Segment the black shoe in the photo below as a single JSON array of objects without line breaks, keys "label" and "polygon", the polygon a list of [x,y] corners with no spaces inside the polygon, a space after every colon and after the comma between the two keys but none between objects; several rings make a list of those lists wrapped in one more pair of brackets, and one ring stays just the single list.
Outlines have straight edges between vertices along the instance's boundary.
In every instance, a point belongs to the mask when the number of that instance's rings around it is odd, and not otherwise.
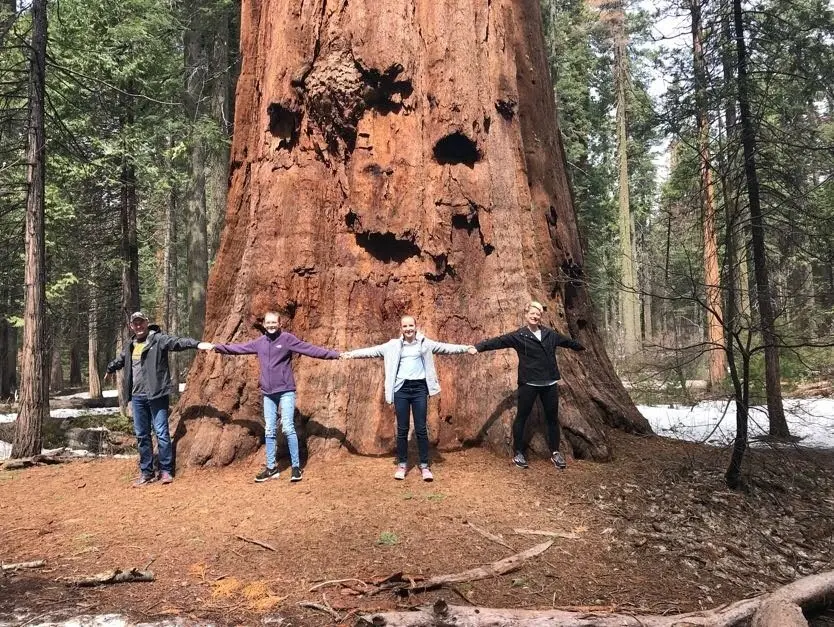
[{"label": "black shoe", "polygon": [[528,463],[523,453],[518,451],[512,459],[513,463],[517,466],[521,468],[528,468]]},{"label": "black shoe", "polygon": [[275,479],[279,478],[280,474],[277,467],[272,469],[265,468],[255,476],[255,482],[263,482],[267,481],[271,479]]},{"label": "black shoe", "polygon": [[564,470],[567,465],[565,460],[563,456],[560,452],[557,451],[552,453],[551,460],[555,467],[560,470]]},{"label": "black shoe", "polygon": [[301,471],[299,467],[292,467],[290,481],[293,482],[297,482],[302,480],[302,475]]}]

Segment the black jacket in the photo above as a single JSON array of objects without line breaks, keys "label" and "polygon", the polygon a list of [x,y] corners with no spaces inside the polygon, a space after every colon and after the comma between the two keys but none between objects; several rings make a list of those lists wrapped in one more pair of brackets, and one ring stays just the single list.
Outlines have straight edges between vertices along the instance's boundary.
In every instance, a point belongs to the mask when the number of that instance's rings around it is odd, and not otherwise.
[{"label": "black jacket", "polygon": [[[197,348],[199,341],[191,338],[181,338],[164,334],[157,325],[149,325],[149,333],[141,357],[148,393],[148,399],[155,399],[171,394],[171,382],[168,358],[168,351],[180,351]],[[112,373],[125,367],[126,372],[123,378],[123,394],[126,401],[131,399],[133,386],[132,375],[132,359],[133,347],[135,340],[135,335],[129,341],[121,355],[109,363],[107,367],[107,372]]]},{"label": "black jacket", "polygon": [[551,381],[560,379],[555,353],[557,347],[565,347],[577,351],[586,350],[582,344],[547,327],[540,326],[542,337],[541,342],[536,338],[526,325],[513,332],[480,342],[474,346],[480,352],[508,348],[512,348],[516,351],[519,360],[518,371],[518,381],[519,385],[534,381]]}]

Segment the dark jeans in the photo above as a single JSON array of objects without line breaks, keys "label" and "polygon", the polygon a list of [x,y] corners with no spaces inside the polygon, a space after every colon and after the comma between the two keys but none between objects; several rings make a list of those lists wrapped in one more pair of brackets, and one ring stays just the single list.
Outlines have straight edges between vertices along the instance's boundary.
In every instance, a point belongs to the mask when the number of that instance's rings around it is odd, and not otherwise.
[{"label": "dark jeans", "polygon": [[151,436],[151,429],[155,432],[157,439],[159,463],[160,471],[173,472],[172,448],[168,422],[169,397],[167,395],[156,399],[149,399],[144,396],[133,396],[132,401],[134,428],[138,443],[140,470],[143,475],[149,476],[153,475],[153,450]]},{"label": "dark jeans", "polygon": [[558,419],[558,384],[547,386],[534,386],[523,384],[518,388],[518,402],[517,415],[513,424],[513,430],[514,448],[516,452],[524,452],[524,444],[523,440],[525,425],[537,397],[541,398],[544,411],[544,418],[546,427],[547,439],[551,452],[559,451],[560,433]]},{"label": "dark jeans", "polygon": [[427,420],[428,390],[425,379],[418,380],[406,380],[401,388],[394,393],[394,403],[397,421],[397,463],[407,463],[409,423],[409,413],[413,414],[414,428],[418,445],[419,461],[421,465],[428,465],[428,443]]}]

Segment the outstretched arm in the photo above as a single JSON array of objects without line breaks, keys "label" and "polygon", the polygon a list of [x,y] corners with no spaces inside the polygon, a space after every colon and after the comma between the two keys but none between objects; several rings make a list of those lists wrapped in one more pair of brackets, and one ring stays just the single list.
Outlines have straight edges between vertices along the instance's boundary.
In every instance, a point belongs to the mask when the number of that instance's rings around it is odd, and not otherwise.
[{"label": "outstretched arm", "polygon": [[288,348],[292,351],[304,355],[320,359],[339,359],[339,352],[329,349],[317,346],[299,339],[291,334],[287,333],[288,339]]},{"label": "outstretched arm", "polygon": [[157,342],[162,349],[171,351],[178,352],[190,349],[197,349],[201,343],[197,340],[192,338],[183,338],[164,334],[160,334]]},{"label": "outstretched arm", "polygon": [[256,344],[257,340],[253,340],[247,343],[227,344],[214,344],[213,347],[215,352],[228,355],[239,355],[256,354],[257,352]]},{"label": "outstretched arm", "polygon": [[431,352],[435,354],[444,354],[448,355],[455,354],[460,354],[468,352],[470,348],[474,348],[470,345],[465,345],[446,343],[433,340],[426,340],[429,344]]},{"label": "outstretched arm", "polygon": [[475,349],[480,352],[510,348],[514,348],[516,344],[514,332],[481,341],[475,345]]},{"label": "outstretched arm", "polygon": [[575,351],[582,351],[586,350],[584,346],[579,342],[567,336],[562,335],[557,333],[557,338],[556,347],[562,347],[569,348]]},{"label": "outstretched arm", "polygon": [[350,359],[373,358],[384,357],[384,348],[385,344],[381,344],[379,345],[357,349],[341,353],[341,359]]},{"label": "outstretched arm", "polygon": [[112,374],[124,367],[125,359],[125,354],[123,351],[118,357],[108,363],[106,370],[107,374]]}]

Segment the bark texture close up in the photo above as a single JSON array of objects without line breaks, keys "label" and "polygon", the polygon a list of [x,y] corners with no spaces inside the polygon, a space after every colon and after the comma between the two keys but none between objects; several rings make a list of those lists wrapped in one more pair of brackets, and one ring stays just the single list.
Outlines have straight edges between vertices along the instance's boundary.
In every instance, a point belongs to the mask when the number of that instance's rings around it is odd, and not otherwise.
[{"label": "bark texture close up", "polygon": [[[210,277],[204,340],[244,342],[257,336],[251,325],[271,308],[281,311],[283,327],[306,341],[343,350],[380,343],[398,335],[400,315],[411,313],[429,338],[467,344],[518,328],[524,303],[534,298],[547,304],[544,323],[581,341],[589,350],[558,356],[563,374],[561,416],[569,447],[576,456],[604,460],[612,456],[604,425],[650,432],[614,373],[593,320],[584,278],[583,260],[544,51],[540,10],[537,0],[446,1],[416,0],[400,3],[267,0],[243,0],[241,39],[243,63],[238,85],[227,219],[218,255]],[[310,452],[341,446],[358,454],[381,455],[394,450],[394,411],[384,403],[382,360],[339,362],[298,357],[294,363],[298,392],[298,426]],[[225,464],[257,448],[262,419],[255,357],[198,356],[174,417],[179,464]],[[442,393],[430,402],[429,434],[441,450],[484,443],[504,452],[515,412],[516,356],[510,351],[436,358]],[[536,416],[529,432],[544,432]]]}]

